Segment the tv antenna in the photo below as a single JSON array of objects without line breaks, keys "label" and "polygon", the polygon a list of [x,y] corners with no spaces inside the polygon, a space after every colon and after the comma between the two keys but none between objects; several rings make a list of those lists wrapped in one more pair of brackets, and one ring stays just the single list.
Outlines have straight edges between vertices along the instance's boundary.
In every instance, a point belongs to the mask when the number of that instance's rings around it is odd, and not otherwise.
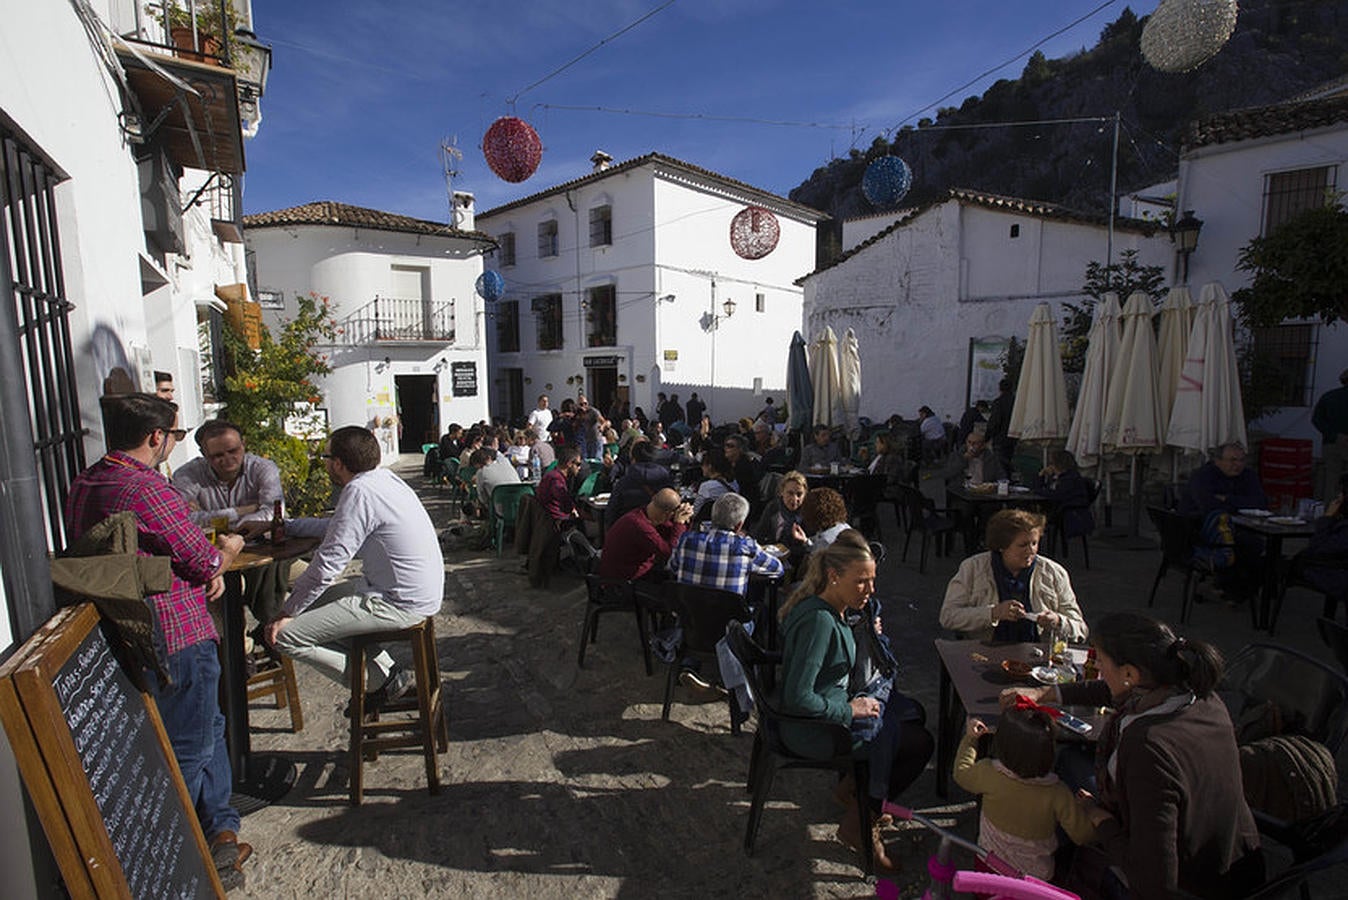
[{"label": "tv antenna", "polygon": [[450,223],[452,227],[459,227],[461,216],[457,209],[454,199],[453,180],[459,173],[457,163],[463,159],[463,153],[457,147],[457,136],[442,139],[439,146],[439,151],[445,182],[449,207]]}]

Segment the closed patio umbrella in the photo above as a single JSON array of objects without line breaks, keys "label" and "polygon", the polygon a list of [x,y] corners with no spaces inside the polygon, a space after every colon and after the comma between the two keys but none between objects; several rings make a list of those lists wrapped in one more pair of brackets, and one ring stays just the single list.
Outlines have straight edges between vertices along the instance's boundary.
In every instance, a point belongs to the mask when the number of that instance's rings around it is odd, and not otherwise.
[{"label": "closed patio umbrella", "polygon": [[1120,310],[1117,295],[1108,291],[1096,306],[1094,320],[1088,336],[1087,354],[1075,411],[1065,447],[1084,466],[1096,465],[1102,454],[1101,441],[1106,401],[1114,365],[1119,355],[1121,342],[1119,326]]},{"label": "closed patio umbrella", "polygon": [[793,332],[788,353],[787,380],[789,415],[788,427],[792,430],[807,430],[812,425],[813,387],[806,354],[806,343],[800,331]]},{"label": "closed patio umbrella", "polygon": [[1158,344],[1160,401],[1162,422],[1169,423],[1184,364],[1188,341],[1193,322],[1193,304],[1188,286],[1177,286],[1170,289],[1160,311]]},{"label": "closed patio umbrella", "polygon": [[830,426],[843,424],[840,389],[840,378],[838,360],[838,341],[831,327],[826,326],[823,332],[810,346],[810,370],[813,392],[813,424],[821,424]]},{"label": "closed patio umbrella", "polygon": [[1151,299],[1140,290],[1130,296],[1123,310],[1123,335],[1106,402],[1101,446],[1107,451],[1129,454],[1157,452],[1164,442],[1165,422],[1161,419],[1159,392],[1156,341],[1152,326],[1153,309]]},{"label": "closed patio umbrella", "polygon": [[1225,443],[1247,441],[1234,348],[1228,296],[1219,283],[1213,282],[1202,287],[1180,382],[1165,441],[1172,446],[1205,452]]},{"label": "closed patio umbrella", "polygon": [[1024,441],[1046,443],[1067,437],[1070,427],[1065,382],[1061,360],[1061,354],[1054,317],[1047,303],[1040,303],[1030,317],[1027,344],[1008,430],[1008,435]]},{"label": "closed patio umbrella", "polygon": [[861,392],[861,366],[858,339],[853,329],[849,327],[844,334],[839,350],[840,396],[847,437],[854,441],[860,437],[859,414],[859,407]]}]

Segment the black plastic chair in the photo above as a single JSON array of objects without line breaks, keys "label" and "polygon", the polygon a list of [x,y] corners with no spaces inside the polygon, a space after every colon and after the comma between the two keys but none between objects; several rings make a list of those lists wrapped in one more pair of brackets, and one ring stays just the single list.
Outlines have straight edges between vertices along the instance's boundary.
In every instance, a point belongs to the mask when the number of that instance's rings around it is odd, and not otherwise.
[{"label": "black plastic chair", "polygon": [[[692,655],[711,662],[715,671],[716,645],[726,633],[727,625],[733,621],[748,622],[753,618],[744,597],[734,592],[707,587],[670,582],[664,585],[663,598],[674,615],[683,633],[683,642],[680,651],[668,665],[662,713],[662,721],[668,721],[672,703],[673,692],[683,656]],[[728,695],[732,734],[740,734],[741,713],[732,691]]]},{"label": "black plastic chair", "polygon": [[[1087,479],[1087,498],[1085,504],[1060,506],[1054,510],[1049,520],[1052,533],[1057,538],[1061,548],[1063,561],[1068,561],[1070,537],[1066,532],[1064,524],[1067,513],[1079,510],[1088,510],[1093,506],[1101,491],[1101,482]],[[1090,532],[1084,532],[1079,535],[1081,542],[1085,568],[1090,570],[1089,544],[1088,539]]]},{"label": "black plastic chair", "polygon": [[561,540],[570,555],[571,559],[582,576],[588,576],[596,571],[600,557],[600,552],[580,528],[572,528],[563,533]]},{"label": "black plastic chair", "polygon": [[1217,692],[1226,704],[1234,722],[1239,722],[1247,709],[1266,703],[1276,704],[1283,733],[1303,735],[1325,745],[1336,757],[1348,734],[1348,675],[1319,660],[1291,648],[1276,643],[1250,643],[1229,660]]},{"label": "black plastic chair", "polygon": [[878,511],[878,506],[885,493],[887,477],[884,473],[856,476],[845,483],[845,497],[853,526],[869,537],[881,539],[882,535]]},{"label": "black plastic chair", "polygon": [[[1312,875],[1348,864],[1348,834],[1342,834],[1325,849],[1306,858],[1298,858],[1295,864],[1270,878],[1262,887],[1245,896],[1245,900],[1282,900],[1286,898],[1299,897],[1303,900],[1311,900],[1308,880]],[[1343,804],[1330,810],[1326,817],[1344,815]],[[1296,852],[1297,838],[1292,838],[1289,846]],[[1266,835],[1261,824],[1261,833],[1283,842],[1276,834]],[[1329,880],[1327,875],[1321,882]]]},{"label": "black plastic chair", "polygon": [[909,545],[914,532],[920,532],[922,537],[919,572],[925,574],[929,544],[934,536],[937,540],[938,555],[957,529],[958,523],[949,510],[936,508],[934,502],[924,496],[917,488],[902,485],[900,489],[902,499],[907,511],[907,527],[902,558],[906,562]]},{"label": "black plastic chair", "polygon": [[[1273,600],[1268,622],[1270,637],[1274,634],[1288,587],[1303,587],[1322,596],[1323,602],[1321,615],[1327,619],[1335,619],[1341,599],[1348,605],[1348,599],[1340,593],[1324,590],[1317,586],[1308,575],[1308,570],[1334,570],[1348,573],[1348,560],[1340,556],[1318,555],[1303,551],[1289,560],[1280,580],[1277,592]],[[1276,559],[1265,564],[1277,564]]]},{"label": "black plastic chair", "polygon": [[[1181,598],[1180,623],[1187,623],[1193,602],[1195,575],[1201,577],[1212,574],[1211,568],[1195,560],[1194,555],[1200,524],[1198,520],[1156,506],[1147,506],[1147,512],[1161,539],[1162,558],[1148,600],[1148,608],[1153,606],[1162,579],[1172,566],[1185,572]],[[1252,617],[1257,615],[1257,604],[1252,604]]]},{"label": "black plastic chair", "polygon": [[587,590],[587,605],[581,628],[577,660],[578,667],[583,668],[587,646],[596,641],[599,618],[602,614],[618,612],[631,612],[635,617],[647,676],[654,673],[649,629],[650,611],[630,580],[604,578],[595,573],[587,573],[585,577]]},{"label": "black plastic chair", "polygon": [[[853,756],[851,731],[843,726],[814,718],[794,716],[782,712],[765,685],[773,668],[781,663],[781,654],[766,651],[754,641],[740,623],[730,623],[726,633],[729,648],[743,669],[753,699],[757,724],[749,768],[747,788],[752,795],[744,842],[745,854],[752,855],[764,808],[769,796],[776,771],[780,769],[816,769],[836,772],[840,778],[850,773],[854,778],[861,835],[870,836],[872,826],[870,804],[866,795],[869,773],[865,759]],[[818,729],[830,737],[835,751],[830,757],[819,759],[800,756],[788,748],[781,737],[782,723],[795,723]],[[867,836],[861,841],[865,874],[873,874],[873,848]]]},{"label": "black plastic chair", "polygon": [[1322,641],[1328,646],[1343,669],[1348,675],[1348,627],[1334,619],[1321,617],[1317,621],[1317,629]]}]

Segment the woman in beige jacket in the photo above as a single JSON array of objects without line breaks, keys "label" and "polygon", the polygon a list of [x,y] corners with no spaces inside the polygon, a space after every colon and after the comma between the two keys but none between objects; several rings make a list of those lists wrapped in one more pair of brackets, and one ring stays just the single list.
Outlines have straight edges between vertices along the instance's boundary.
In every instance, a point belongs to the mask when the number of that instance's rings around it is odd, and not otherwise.
[{"label": "woman in beige jacket", "polygon": [[1044,516],[1016,508],[998,511],[988,520],[986,542],[990,550],[965,559],[949,583],[940,613],[940,625],[974,639],[1036,642],[1051,637],[1074,643],[1085,643],[1089,632],[1064,567],[1037,553],[1045,521]]}]

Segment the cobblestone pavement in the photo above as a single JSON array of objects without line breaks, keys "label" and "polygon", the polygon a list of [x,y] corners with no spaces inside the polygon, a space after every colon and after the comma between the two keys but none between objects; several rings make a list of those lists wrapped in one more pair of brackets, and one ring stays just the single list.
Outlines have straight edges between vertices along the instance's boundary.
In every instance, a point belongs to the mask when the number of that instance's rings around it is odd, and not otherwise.
[{"label": "cobblestone pavement", "polygon": [[[436,631],[449,718],[450,750],[439,758],[443,790],[429,797],[418,751],[388,752],[366,767],[366,800],[358,809],[347,804],[345,689],[300,666],[305,729],[290,735],[287,714],[256,704],[252,712],[254,750],[279,753],[298,765],[300,780],[287,798],[245,817],[240,837],[256,846],[240,897],[752,897],[797,898],[874,896],[852,853],[832,837],[839,815],[826,773],[780,772],[751,858],[742,847],[748,799],[744,786],[753,728],[732,737],[724,704],[695,704],[679,692],[669,723],[660,720],[664,673],[646,677],[631,619],[605,616],[583,671],[576,666],[577,639],[585,600],[581,579],[562,573],[547,590],[530,590],[516,556],[446,549],[447,587]],[[885,626],[902,658],[901,686],[935,714],[937,610],[957,558],[933,557],[925,575],[918,574],[915,553],[901,561],[902,539],[887,508],[881,520],[890,554],[880,567],[878,593],[884,602]],[[1078,549],[1066,562],[1089,620],[1121,608],[1144,608],[1160,556],[1153,541],[1103,537],[1092,540],[1092,569],[1085,570]],[[1208,603],[1197,607],[1186,633],[1213,641],[1229,654],[1251,639],[1248,611]],[[970,798],[954,787],[950,803],[937,803],[930,769],[904,798],[973,836],[977,816]],[[1318,600],[1291,595],[1277,639],[1329,660],[1313,633]],[[904,896],[919,896],[934,839],[919,830],[892,834],[902,848]],[[397,469],[421,493],[438,527],[452,522],[446,498],[420,477],[420,458],[404,457]],[[1162,585],[1155,613],[1177,620],[1180,576],[1170,575]]]}]

